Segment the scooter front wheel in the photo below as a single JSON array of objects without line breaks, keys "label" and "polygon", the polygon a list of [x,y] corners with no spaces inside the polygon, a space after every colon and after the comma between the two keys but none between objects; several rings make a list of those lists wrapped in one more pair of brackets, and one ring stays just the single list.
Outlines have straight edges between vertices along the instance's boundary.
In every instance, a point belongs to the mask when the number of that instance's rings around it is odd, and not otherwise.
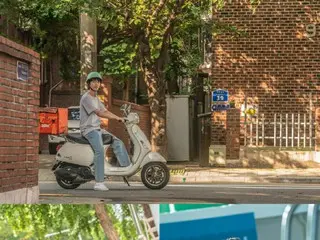
[{"label": "scooter front wheel", "polygon": [[169,169],[168,168],[164,163],[160,162],[151,162],[143,166],[141,173],[141,178],[144,185],[150,189],[161,189],[165,187],[169,181],[170,177]]},{"label": "scooter front wheel", "polygon": [[60,186],[65,189],[75,189],[81,185],[79,184],[75,184],[67,180],[59,178],[60,177],[56,177],[56,180],[59,185]]}]

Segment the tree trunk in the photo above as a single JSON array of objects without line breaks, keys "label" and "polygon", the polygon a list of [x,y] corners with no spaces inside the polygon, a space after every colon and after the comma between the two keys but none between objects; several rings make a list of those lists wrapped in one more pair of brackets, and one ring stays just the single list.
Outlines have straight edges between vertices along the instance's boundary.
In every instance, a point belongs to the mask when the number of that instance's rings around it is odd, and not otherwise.
[{"label": "tree trunk", "polygon": [[158,69],[155,62],[152,61],[149,41],[144,34],[141,34],[139,41],[139,46],[140,68],[143,74],[145,82],[147,86],[148,98],[148,102],[150,107],[151,115],[151,139],[152,151],[158,152],[167,159],[167,148],[166,125],[166,103],[165,94],[166,86],[164,78],[162,73],[162,69]]},{"label": "tree trunk", "polygon": [[130,81],[128,78],[124,84],[123,93],[123,99],[124,101],[128,101],[129,103],[130,99]]},{"label": "tree trunk", "polygon": [[152,151],[158,152],[166,158],[167,156],[167,148],[166,125],[166,109],[165,88],[165,84],[164,80],[157,77],[157,75],[153,69],[145,69],[145,82],[147,83],[148,89],[147,88],[148,93],[150,110],[151,110],[151,139]]},{"label": "tree trunk", "polygon": [[102,203],[98,203],[100,204],[95,204],[95,208],[96,214],[100,221],[101,227],[102,227],[104,231],[106,236],[107,236],[108,240],[119,240],[119,238],[118,234],[115,229],[111,220],[111,219],[105,209],[105,205]]}]

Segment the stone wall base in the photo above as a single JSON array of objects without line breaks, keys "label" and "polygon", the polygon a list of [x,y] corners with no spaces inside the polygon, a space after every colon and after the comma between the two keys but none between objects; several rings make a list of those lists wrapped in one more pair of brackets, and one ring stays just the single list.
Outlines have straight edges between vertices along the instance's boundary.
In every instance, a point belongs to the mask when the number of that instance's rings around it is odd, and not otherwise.
[{"label": "stone wall base", "polygon": [[35,204],[39,202],[39,186],[35,186],[30,188],[25,188],[11,191],[0,193],[0,203],[3,204]]}]

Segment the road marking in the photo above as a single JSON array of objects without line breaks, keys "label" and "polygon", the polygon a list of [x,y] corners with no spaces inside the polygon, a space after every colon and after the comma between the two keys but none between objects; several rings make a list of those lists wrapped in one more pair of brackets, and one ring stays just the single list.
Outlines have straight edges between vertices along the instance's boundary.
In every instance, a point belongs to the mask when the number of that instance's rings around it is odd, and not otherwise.
[{"label": "road marking", "polygon": [[39,196],[49,196],[50,197],[51,196],[58,197],[73,196],[72,194],[52,194],[46,193],[48,194],[41,194],[40,192]]},{"label": "road marking", "polygon": [[[320,190],[320,185],[306,185],[308,184],[302,185],[291,185],[293,184],[287,185],[272,185],[266,184],[267,185],[238,184],[234,185],[232,184],[169,184],[163,189],[172,188],[182,188],[180,189],[189,188],[209,188],[216,189],[214,188],[243,189],[253,189],[276,190],[291,190],[289,189],[296,190]],[[114,182],[106,181],[105,183],[109,186],[119,186],[120,188],[124,188],[131,189],[126,184],[119,182]],[[47,181],[45,182],[41,182],[39,183],[40,187],[43,186],[50,184],[51,185],[59,185],[54,181]],[[79,190],[82,189],[91,188],[93,185],[93,183],[86,183],[78,188]],[[131,187],[143,187],[145,186],[141,183],[130,183]],[[148,190],[148,188],[145,189]]]},{"label": "road marking", "polygon": [[169,187],[175,188],[178,187],[188,187],[215,188],[226,188],[245,189],[270,189],[270,190],[275,189],[285,190],[286,189],[291,189],[300,190],[298,189],[304,190],[309,189],[320,190],[320,185],[298,185],[294,186],[282,185],[272,186],[274,185],[238,185],[224,184],[226,185],[216,184],[209,185],[207,184],[171,184],[166,186]]},{"label": "road marking", "polygon": [[174,168],[169,170],[170,171],[170,175],[184,175],[186,171],[186,169],[185,168],[181,168],[177,169]]}]

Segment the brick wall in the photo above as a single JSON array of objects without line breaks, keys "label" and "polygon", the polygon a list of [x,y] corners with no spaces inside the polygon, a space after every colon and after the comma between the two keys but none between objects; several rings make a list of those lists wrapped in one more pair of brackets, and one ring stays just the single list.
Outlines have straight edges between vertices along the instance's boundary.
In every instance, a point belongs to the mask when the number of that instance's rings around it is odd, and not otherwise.
[{"label": "brick wall", "polygon": [[315,134],[316,132],[315,138],[316,136],[315,143],[315,151],[320,151],[320,108],[317,108],[316,110],[315,117],[316,125],[316,129]]},{"label": "brick wall", "polygon": [[[231,97],[235,99],[238,109],[247,98],[248,104],[255,103],[258,107],[260,114],[264,113],[268,119],[274,112],[291,113],[307,113],[310,109],[310,98],[313,107],[312,111],[319,106],[320,80],[320,0],[299,1],[285,0],[263,0],[254,14],[248,7],[247,1],[231,1],[220,11],[214,14],[214,20],[237,28],[243,34],[224,33],[213,38],[213,47],[214,53],[212,74],[214,88],[227,88]],[[222,129],[223,124],[217,120],[219,114],[213,116],[212,143],[217,145],[216,139],[219,139],[218,143],[225,144],[225,138]],[[317,30],[312,38],[306,35],[306,26],[313,23]]]},{"label": "brick wall", "polygon": [[[38,148],[39,144],[38,123],[39,89],[40,67],[39,54],[32,50],[0,36],[0,200],[3,200],[3,193],[14,190],[23,189],[31,189],[38,186]],[[17,61],[21,61],[27,63],[29,68],[29,77],[27,81],[17,80]]]},{"label": "brick wall", "polygon": [[235,109],[231,109],[227,110],[226,131],[226,160],[230,159],[234,159],[239,160],[240,142],[240,111],[241,110],[233,108]]},{"label": "brick wall", "polygon": [[[123,114],[120,110],[121,105],[127,103],[127,104],[131,104],[131,111],[135,112],[139,114],[140,121],[139,125],[142,130],[146,135],[149,140],[150,140],[151,130],[151,126],[150,111],[149,106],[144,106],[138,105],[133,103],[115,99],[112,100],[112,105],[110,111],[119,116],[123,116]],[[124,124],[120,123],[116,121],[109,121],[107,129],[113,134],[117,136],[119,138],[124,142],[126,146],[128,151],[130,151],[130,142],[128,133],[125,131]]]},{"label": "brick wall", "polygon": [[215,145],[219,145],[220,144],[225,145],[226,143],[226,112],[224,111],[221,111],[217,112],[213,112],[212,115],[212,120],[213,124],[211,127],[211,144]]},{"label": "brick wall", "polygon": [[66,108],[72,106],[79,106],[80,102],[80,92],[69,91],[65,91],[63,92],[55,92],[52,96],[52,102],[51,106],[53,107],[57,107]]}]

